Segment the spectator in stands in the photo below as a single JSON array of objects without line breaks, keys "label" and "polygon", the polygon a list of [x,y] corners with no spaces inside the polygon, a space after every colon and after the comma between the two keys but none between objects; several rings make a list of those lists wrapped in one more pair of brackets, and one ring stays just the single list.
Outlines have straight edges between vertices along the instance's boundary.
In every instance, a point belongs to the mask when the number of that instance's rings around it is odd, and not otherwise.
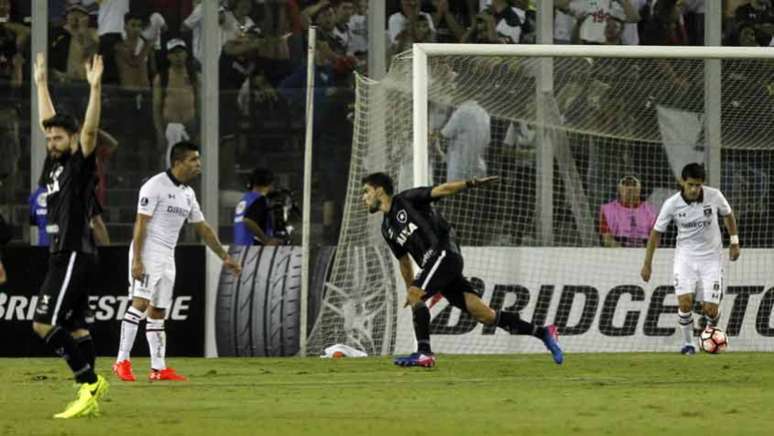
[{"label": "spectator in stands", "polygon": [[692,45],[704,46],[704,34],[705,0],[682,0],[682,15],[688,39],[688,43]]},{"label": "spectator in stands", "polygon": [[419,15],[416,19],[407,23],[407,25],[414,25],[414,30],[410,32],[402,32],[398,38],[397,43],[390,48],[390,58],[397,54],[410,49],[414,43],[432,42],[433,34],[430,25],[430,19],[424,15]]},{"label": "spectator in stands", "polygon": [[482,106],[474,100],[456,96],[455,103],[456,108],[445,125],[440,132],[443,141],[433,141],[436,145],[436,150],[447,165],[446,181],[470,179],[487,176],[487,169],[485,155],[491,140],[490,123],[490,116]]},{"label": "spectator in stands", "polygon": [[230,10],[225,11],[224,30],[224,39],[227,41],[234,39],[241,34],[257,26],[250,16],[253,8],[253,0],[232,0]]},{"label": "spectator in stands", "polygon": [[527,37],[527,35],[533,35],[535,31],[534,23],[529,21],[527,15],[528,1],[524,0],[508,1],[510,0],[492,0],[490,9],[494,17],[495,25],[495,30],[499,38],[503,38],[507,43],[516,44],[524,42],[534,42],[534,36]]},{"label": "spectator in stands", "polygon": [[99,48],[99,40],[95,29],[89,27],[89,19],[88,10],[80,4],[74,4],[68,8],[64,26],[53,30],[52,34],[49,38],[50,46],[48,59],[52,77],[56,81],[61,83],[84,82],[86,78],[85,67],[86,61],[96,54]]},{"label": "spectator in stands", "polygon": [[647,242],[650,232],[656,220],[657,212],[653,206],[641,200],[641,188],[640,181],[635,177],[630,175],[622,178],[618,185],[618,198],[601,206],[599,217],[599,232],[601,236],[603,247],[644,247]]},{"label": "spectator in stands", "polygon": [[149,71],[149,62],[152,58],[149,55],[152,49],[152,44],[140,36],[145,26],[144,17],[130,12],[125,15],[125,37],[115,47],[115,58],[121,87],[128,90],[147,91],[150,89]]},{"label": "spectator in stands", "polygon": [[459,42],[463,37],[466,30],[457,20],[449,5],[449,0],[432,0],[432,18],[434,27],[437,31],[435,38],[443,37],[439,42]]},{"label": "spectator in stands", "polygon": [[[401,10],[391,15],[388,20],[388,33],[391,45],[396,49],[401,40],[406,41],[415,41],[417,37],[413,34],[417,28],[416,23],[417,17],[421,15],[426,17],[434,40],[435,30],[435,26],[433,22],[433,17],[429,14],[420,10],[420,4],[419,0],[401,0]],[[397,54],[397,49],[392,51]]]},{"label": "spectator in stands", "polygon": [[166,167],[170,167],[168,160],[171,147],[178,142],[191,139],[196,131],[197,109],[197,92],[199,79],[188,56],[187,46],[182,39],[172,39],[167,42],[166,65],[162,65],[153,82],[153,113],[158,143],[162,148],[166,144],[166,150],[163,156]]},{"label": "spectator in stands", "polygon": [[555,5],[562,10],[573,15],[578,21],[578,36],[581,43],[586,44],[603,44],[606,42],[605,31],[607,24],[607,19],[611,13],[623,13],[626,22],[638,22],[640,19],[640,15],[632,0],[557,0]]},{"label": "spectator in stands", "polygon": [[105,69],[102,80],[104,84],[113,84],[118,83],[118,74],[114,57],[115,50],[115,45],[121,42],[124,29],[124,17],[130,10],[129,0],[80,0],[85,7],[95,3],[99,5],[97,26],[97,30],[99,37],[99,52],[103,57]]},{"label": "spectator in stands", "polygon": [[499,36],[495,28],[496,28],[495,18],[489,9],[486,9],[475,16],[472,24],[463,36],[462,41],[464,43],[485,43],[490,44],[509,43],[510,38]]},{"label": "spectator in stands", "polygon": [[623,43],[622,38],[624,27],[624,20],[621,14],[613,12],[607,17],[605,31],[605,45],[620,45]]},{"label": "spectator in stands", "polygon": [[652,16],[644,25],[643,44],[648,45],[686,45],[688,40],[686,31],[678,3],[678,0],[660,0],[654,4]]},{"label": "spectator in stands", "polygon": [[[21,69],[21,65],[24,60],[22,55],[23,49],[28,43],[30,32],[30,28],[21,22],[16,20],[11,14],[12,10],[10,0],[0,0],[0,81],[5,80],[14,79],[17,71]],[[22,78],[18,77],[19,84]]]},{"label": "spectator in stands", "polygon": [[752,25],[742,25],[738,31],[737,40],[734,45],[753,47],[759,47],[761,46],[768,47],[772,40],[772,35],[767,33],[765,30],[756,30],[756,26]]},{"label": "spectator in stands", "polygon": [[229,134],[236,132],[238,117],[238,105],[237,92],[254,74],[262,75],[262,70],[258,70],[257,53],[264,41],[261,37],[258,28],[254,27],[238,34],[235,38],[227,42],[219,61],[220,72],[219,76],[221,96],[220,125],[222,133]]},{"label": "spectator in stands", "polygon": [[774,10],[770,0],[750,0],[748,4],[742,5],[737,8],[735,12],[735,17],[736,25],[740,28],[747,26],[753,26],[757,33],[769,35],[769,40],[774,31]]},{"label": "spectator in stands", "polygon": [[[181,26],[182,33],[192,32],[192,36],[193,56],[200,65],[203,60],[203,51],[201,34],[202,30],[202,4],[198,3],[189,16],[184,20]],[[227,41],[227,34],[225,30],[226,24],[226,10],[223,6],[219,6],[218,11],[219,14],[218,19],[218,25],[216,38],[222,42],[218,45],[218,51],[215,55],[218,60],[220,56],[220,50]]]},{"label": "spectator in stands", "polygon": [[332,35],[337,41],[338,45],[343,46],[343,54],[349,54],[353,37],[352,32],[349,26],[350,21],[354,13],[354,1],[350,0],[342,0],[335,8],[334,28],[332,31]]},{"label": "spectator in stands", "polygon": [[357,6],[355,11],[351,17],[348,24],[352,37],[349,46],[348,55],[355,56],[361,59],[367,58],[368,44],[367,11],[368,9],[368,0],[357,0],[355,4]]},{"label": "spectator in stands", "polygon": [[252,172],[248,186],[248,190],[237,205],[235,209],[234,220],[234,245],[261,245],[274,246],[282,244],[280,240],[274,238],[274,221],[271,208],[271,203],[267,196],[273,190],[274,174],[270,170],[263,168],[255,168]]}]

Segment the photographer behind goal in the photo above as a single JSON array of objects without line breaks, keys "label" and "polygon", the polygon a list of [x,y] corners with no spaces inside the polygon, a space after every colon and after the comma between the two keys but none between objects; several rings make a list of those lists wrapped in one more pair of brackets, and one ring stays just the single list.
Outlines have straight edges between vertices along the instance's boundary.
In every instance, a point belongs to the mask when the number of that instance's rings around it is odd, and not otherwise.
[{"label": "photographer behind goal", "polygon": [[234,220],[234,245],[265,245],[270,246],[281,245],[282,241],[274,237],[275,226],[269,194],[273,191],[274,175],[270,170],[263,168],[255,168],[251,174],[247,191],[237,205],[235,209]]}]

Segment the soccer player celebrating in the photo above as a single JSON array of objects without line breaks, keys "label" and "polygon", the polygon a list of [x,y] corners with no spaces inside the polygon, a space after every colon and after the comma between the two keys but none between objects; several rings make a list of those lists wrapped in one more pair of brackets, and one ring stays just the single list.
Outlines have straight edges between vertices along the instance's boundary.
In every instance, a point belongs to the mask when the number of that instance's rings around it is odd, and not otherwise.
[{"label": "soccer player celebrating", "polygon": [[[361,180],[363,184],[362,197],[365,207],[372,213],[383,212],[382,235],[399,261],[401,274],[408,288],[406,305],[411,307],[418,350],[410,355],[396,358],[395,365],[433,367],[436,361],[430,345],[430,313],[425,301],[439,292],[454,306],[468,313],[476,320],[486,325],[496,325],[513,334],[532,335],[542,340],[551,353],[555,362],[560,365],[563,361],[563,353],[559,346],[556,326],[540,327],[521,319],[518,313],[493,310],[481,300],[469,281],[463,275],[463,260],[451,227],[433,207],[431,203],[469,188],[473,188],[497,181],[497,177],[476,178],[465,181],[452,181],[435,186],[410,189],[393,196],[393,181],[386,173],[372,173]],[[409,256],[420,266],[421,272],[414,278],[413,266]]]},{"label": "soccer player celebrating", "polygon": [[129,254],[130,270],[129,280],[132,303],[126,312],[122,322],[118,356],[112,370],[122,381],[135,381],[130,358],[139,323],[146,317],[146,335],[151,357],[151,371],[148,378],[153,381],[160,380],[185,381],[185,377],[166,365],[165,359],[166,339],[164,324],[165,315],[171,304],[176,271],[174,253],[180,231],[186,221],[190,222],[209,248],[222,259],[224,266],[238,274],[241,269],[239,263],[230,258],[213,230],[205,221],[193,189],[187,184],[201,173],[201,162],[197,145],[189,142],[179,142],[172,147],[170,154],[171,168],[150,178],[140,189],[137,215]]},{"label": "soccer player celebrating", "polygon": [[678,230],[673,269],[675,291],[678,301],[678,322],[683,334],[684,342],[680,352],[685,355],[693,355],[697,351],[693,342],[693,320],[692,309],[695,293],[702,303],[702,310],[707,322],[707,327],[717,326],[720,317],[719,306],[723,293],[722,240],[717,217],[718,213],[723,217],[726,228],[730,236],[730,245],[729,252],[731,261],[735,261],[741,254],[736,222],[730,206],[723,194],[717,189],[702,185],[706,178],[704,167],[697,163],[690,163],[683,168],[681,176],[682,190],[666,200],[662,207],[648,241],[644,263],[641,270],[641,276],[644,281],[649,281],[651,275],[653,255],[669,223],[674,220]]},{"label": "soccer player celebrating", "polygon": [[69,418],[98,415],[99,411],[98,400],[107,392],[108,384],[105,378],[94,373],[95,350],[87,323],[88,295],[96,265],[96,246],[90,227],[91,207],[94,195],[96,163],[94,152],[96,145],[101,109],[101,82],[103,63],[101,56],[95,56],[85,65],[87,80],[90,86],[90,96],[82,129],[72,115],[56,114],[48,89],[45,56],[40,52],[36,59],[34,74],[37,91],[40,118],[47,142],[47,155],[45,167],[50,169],[44,178],[48,205],[46,230],[50,241],[49,266],[40,291],[33,321],[33,330],[60,356],[66,360],[79,386],[76,400],[70,403],[64,411],[53,416],[57,418]]}]

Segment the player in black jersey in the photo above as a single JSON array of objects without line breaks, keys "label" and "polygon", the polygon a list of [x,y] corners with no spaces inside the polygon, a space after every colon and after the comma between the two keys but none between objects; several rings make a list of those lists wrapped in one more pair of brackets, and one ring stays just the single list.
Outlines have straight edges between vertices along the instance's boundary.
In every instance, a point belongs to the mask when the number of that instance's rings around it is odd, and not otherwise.
[{"label": "player in black jersey", "polygon": [[80,129],[75,118],[69,115],[56,113],[48,90],[45,59],[42,53],[37,55],[34,76],[37,89],[40,120],[47,139],[47,155],[45,167],[49,169],[44,179],[47,189],[47,231],[50,241],[49,267],[40,292],[33,322],[33,330],[59,355],[65,359],[80,386],[76,400],[70,403],[62,413],[56,414],[54,418],[71,418],[99,414],[98,399],[106,393],[108,386],[106,379],[94,373],[95,350],[87,324],[88,296],[94,274],[96,250],[95,242],[89,225],[94,202],[96,161],[94,153],[99,125],[101,106],[101,78],[103,70],[102,57],[96,56],[86,64],[86,75],[91,91],[83,125]]},{"label": "player in black jersey", "polygon": [[[473,188],[495,182],[497,177],[478,178],[465,181],[452,181],[435,186],[409,189],[393,196],[393,181],[386,173],[373,173],[363,178],[363,200],[370,213],[382,212],[384,216],[382,224],[382,235],[399,261],[401,274],[408,288],[406,305],[412,308],[415,334],[418,346],[417,353],[395,359],[396,365],[432,367],[436,363],[430,345],[430,312],[424,301],[439,292],[453,305],[468,313],[476,320],[486,325],[496,325],[514,334],[528,334],[542,340],[557,364],[563,363],[563,354],[558,344],[558,338],[555,326],[540,327],[521,319],[517,312],[495,311],[483,302],[471,284],[463,275],[463,259],[454,237],[453,229],[432,206],[433,202],[466,189]],[[421,272],[415,277],[410,257],[420,266]]]}]

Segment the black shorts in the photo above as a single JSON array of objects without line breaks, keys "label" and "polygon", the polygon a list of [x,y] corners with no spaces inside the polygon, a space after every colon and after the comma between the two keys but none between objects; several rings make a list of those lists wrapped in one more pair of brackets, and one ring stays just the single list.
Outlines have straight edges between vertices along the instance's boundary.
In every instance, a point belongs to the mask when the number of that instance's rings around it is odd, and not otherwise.
[{"label": "black shorts", "polygon": [[88,327],[92,320],[88,303],[89,295],[93,289],[93,279],[96,272],[96,255],[77,252],[60,252],[50,254],[48,270],[39,294],[33,321],[45,324],[62,326],[70,331]]},{"label": "black shorts", "polygon": [[464,293],[479,294],[472,285],[462,274],[464,264],[462,256],[454,251],[446,250],[442,250],[435,258],[430,260],[425,267],[415,279],[412,285],[421,289],[425,292],[423,299],[426,300],[438,293],[442,294],[452,305],[462,310],[468,312],[465,304]]}]

